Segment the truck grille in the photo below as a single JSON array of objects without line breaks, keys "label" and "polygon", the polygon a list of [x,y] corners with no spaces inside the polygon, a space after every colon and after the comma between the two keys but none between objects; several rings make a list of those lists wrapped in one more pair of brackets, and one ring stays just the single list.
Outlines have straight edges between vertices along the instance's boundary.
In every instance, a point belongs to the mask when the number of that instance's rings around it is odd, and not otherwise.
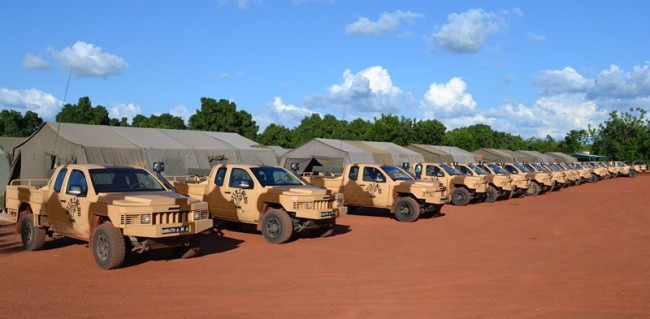
[{"label": "truck grille", "polygon": [[307,203],[305,202],[294,202],[293,205],[294,210],[303,209],[317,210],[322,210],[333,209],[332,205],[333,201],[329,200],[322,200],[318,201],[309,202],[313,204],[311,208],[307,208]]},{"label": "truck grille", "polygon": [[[154,225],[170,224],[177,223],[184,223],[189,221],[189,216],[190,212],[173,212],[151,213],[151,224]],[[144,214],[127,214],[121,215],[121,219],[120,221],[122,225],[132,225],[141,224],[141,216]],[[208,215],[207,210],[201,214],[204,215]]]}]

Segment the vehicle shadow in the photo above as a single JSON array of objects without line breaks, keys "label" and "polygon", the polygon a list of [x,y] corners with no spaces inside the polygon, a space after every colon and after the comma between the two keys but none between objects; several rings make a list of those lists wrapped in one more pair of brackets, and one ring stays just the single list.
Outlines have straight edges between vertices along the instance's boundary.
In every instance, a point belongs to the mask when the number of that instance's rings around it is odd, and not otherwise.
[{"label": "vehicle shadow", "polygon": [[[200,249],[198,254],[195,258],[201,258],[205,256],[224,252],[238,248],[243,241],[243,240],[231,238],[211,230],[196,235],[200,237]],[[128,253],[122,268],[126,268],[149,262],[162,261],[167,261],[177,259],[173,254],[170,249],[160,249],[140,254],[138,253]]]},{"label": "vehicle shadow", "polygon": [[[364,216],[370,217],[392,219],[390,220],[396,221],[395,216],[385,209],[374,208],[366,207],[359,207],[355,208],[353,212],[348,212],[349,215]],[[438,213],[434,213],[429,211],[430,212],[422,212],[418,219],[428,219],[444,217],[446,214],[443,212]],[[444,210],[444,207],[441,209]]]}]

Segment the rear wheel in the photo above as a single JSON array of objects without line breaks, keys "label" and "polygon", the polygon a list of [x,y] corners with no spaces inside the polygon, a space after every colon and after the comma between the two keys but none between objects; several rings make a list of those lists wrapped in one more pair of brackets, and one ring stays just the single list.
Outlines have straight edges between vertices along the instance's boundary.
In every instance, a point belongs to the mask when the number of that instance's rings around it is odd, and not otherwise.
[{"label": "rear wheel", "polygon": [[293,228],[291,220],[288,214],[284,210],[278,209],[269,209],[264,215],[262,219],[262,232],[267,242],[274,244],[282,244],[289,240],[293,232]]},{"label": "rear wheel", "polygon": [[120,230],[108,222],[106,222],[96,227],[96,228],[93,234],[92,245],[93,255],[98,266],[103,269],[113,269],[121,266],[125,258],[125,243],[124,238]]},{"label": "rear wheel", "polygon": [[39,250],[44,246],[46,239],[46,230],[42,228],[38,227],[34,224],[34,217],[31,213],[25,215],[22,220],[21,227],[21,238],[24,249],[31,251]]},{"label": "rear wheel", "polygon": [[401,222],[412,222],[418,219],[420,212],[420,207],[415,199],[408,197],[399,197],[396,202],[395,207],[395,211],[394,213],[397,220]]},{"label": "rear wheel", "polygon": [[470,201],[471,200],[471,196],[470,192],[466,189],[462,187],[459,187],[454,189],[451,196],[452,196],[452,203],[457,206],[463,206],[467,205]]}]

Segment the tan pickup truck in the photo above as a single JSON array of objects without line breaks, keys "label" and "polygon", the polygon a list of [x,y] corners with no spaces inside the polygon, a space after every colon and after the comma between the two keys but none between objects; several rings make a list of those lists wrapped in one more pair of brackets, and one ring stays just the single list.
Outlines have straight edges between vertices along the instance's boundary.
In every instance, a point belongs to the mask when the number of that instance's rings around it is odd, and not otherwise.
[{"label": "tan pickup truck", "polygon": [[489,184],[484,176],[466,176],[461,173],[450,165],[443,163],[416,163],[412,166],[415,177],[424,180],[436,180],[441,182],[446,188],[449,195],[448,202],[458,206],[464,206],[470,203],[470,201],[481,201],[485,199]]},{"label": "tan pickup truck", "polygon": [[359,207],[369,207],[387,209],[393,214],[398,221],[405,222],[413,222],[424,212],[431,212],[438,215],[447,199],[445,187],[438,181],[419,181],[414,179],[406,170],[394,165],[368,164],[348,164],[343,169],[342,174],[315,172],[302,173],[304,178],[313,185],[324,187],[334,192],[340,192],[344,194],[345,204],[352,209]]},{"label": "tan pickup truck", "polygon": [[212,218],[218,221],[255,224],[269,243],[278,244],[287,242],[294,232],[306,231],[314,235],[322,237],[333,234],[337,218],[348,211],[343,205],[342,195],[326,189],[308,185],[292,173],[281,167],[240,164],[221,164],[213,166],[205,180],[195,182],[191,179],[174,177],[168,177],[178,192],[207,202]]},{"label": "tan pickup truck", "polygon": [[100,268],[110,269],[122,266],[127,250],[140,252],[169,247],[176,256],[186,258],[196,255],[199,249],[199,238],[197,234],[211,228],[212,224],[206,203],[170,191],[161,180],[143,168],[128,166],[110,166],[87,164],[70,164],[57,167],[51,179],[42,187],[36,187],[36,180],[14,180],[7,187],[6,207],[9,215],[2,218],[17,221],[17,229],[21,235],[23,245],[26,250],[38,250],[44,246],[47,236],[54,237],[66,236],[89,242],[95,261]]},{"label": "tan pickup truck", "polygon": [[540,171],[536,171],[527,167],[522,163],[503,163],[499,165],[502,167],[512,175],[521,174],[525,174],[531,181],[529,186],[526,192],[526,196],[535,196],[542,193],[546,192],[552,189],[554,185],[551,176],[550,172]]},{"label": "tan pickup truck", "polygon": [[513,181],[509,174],[499,167],[500,171],[494,172],[484,165],[480,167],[473,163],[455,163],[454,167],[466,176],[484,176],[489,183],[487,192],[486,193],[485,202],[493,202],[499,199],[506,199],[510,198],[513,191]]}]

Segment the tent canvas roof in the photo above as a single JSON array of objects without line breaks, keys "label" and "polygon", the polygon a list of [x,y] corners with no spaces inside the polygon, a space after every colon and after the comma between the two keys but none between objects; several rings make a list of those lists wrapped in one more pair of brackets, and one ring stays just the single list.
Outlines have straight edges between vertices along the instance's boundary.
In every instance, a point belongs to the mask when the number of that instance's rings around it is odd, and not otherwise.
[{"label": "tent canvas roof", "polygon": [[285,153],[280,161],[280,165],[288,169],[293,161],[299,163],[301,171],[310,171],[315,159],[318,165],[330,167],[340,167],[350,163],[372,163],[400,165],[405,162],[415,162],[424,160],[421,154],[392,143],[383,142],[349,141],[319,138],[315,138],[299,147]]},{"label": "tent canvas roof", "polygon": [[166,165],[166,175],[187,175],[189,168],[210,168],[212,158],[225,157],[229,162],[273,165],[277,163],[272,149],[261,146],[255,142],[233,133],[126,127],[117,127],[64,123],[46,123],[34,134],[16,149],[17,154],[21,154],[20,173],[21,178],[47,178],[54,165],[66,163],[128,164],[149,167],[156,161],[164,161]]},{"label": "tent canvas roof", "polygon": [[415,151],[421,153],[427,162],[449,162],[470,163],[477,162],[480,160],[479,156],[454,146],[443,146],[419,144],[412,144],[407,147],[408,148]]},{"label": "tent canvas roof", "polygon": [[511,162],[516,161],[513,156],[507,153],[497,149],[489,148],[481,148],[473,152],[473,153],[478,155],[482,161],[489,162]]},{"label": "tent canvas roof", "polygon": [[543,154],[550,156],[556,160],[556,161],[561,162],[566,162],[568,163],[577,162],[577,160],[576,158],[571,156],[564,153],[558,152],[547,152]]},{"label": "tent canvas roof", "polygon": [[533,157],[535,162],[547,163],[551,162],[555,162],[555,161],[552,157],[548,156],[536,151],[519,150],[515,151]]}]

